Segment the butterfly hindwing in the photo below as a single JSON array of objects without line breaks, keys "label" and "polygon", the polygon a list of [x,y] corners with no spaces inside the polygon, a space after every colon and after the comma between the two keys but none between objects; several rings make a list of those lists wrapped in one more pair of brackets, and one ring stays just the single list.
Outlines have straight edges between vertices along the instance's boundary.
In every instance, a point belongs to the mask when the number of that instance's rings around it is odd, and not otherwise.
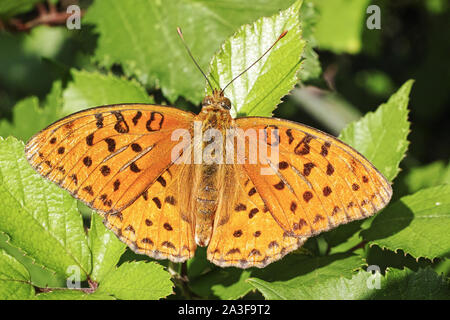
[{"label": "butterfly hindwing", "polygon": [[164,171],[152,185],[132,204],[121,212],[105,215],[105,225],[109,228],[134,251],[140,254],[145,254],[157,259],[168,259],[175,262],[182,262],[193,257],[196,247],[194,236],[194,229],[193,220],[190,214],[183,210],[187,205],[181,191],[191,176],[191,166],[173,165]]},{"label": "butterfly hindwing", "polygon": [[[277,260],[302,245],[306,238],[292,236],[285,232],[272,216],[252,181],[248,177],[242,166],[232,165],[226,180],[230,182],[228,188],[224,190],[215,221],[215,226],[207,253],[208,259],[219,266],[233,266],[242,268],[255,267],[263,267],[272,262]],[[229,203],[225,207],[223,203]]]}]

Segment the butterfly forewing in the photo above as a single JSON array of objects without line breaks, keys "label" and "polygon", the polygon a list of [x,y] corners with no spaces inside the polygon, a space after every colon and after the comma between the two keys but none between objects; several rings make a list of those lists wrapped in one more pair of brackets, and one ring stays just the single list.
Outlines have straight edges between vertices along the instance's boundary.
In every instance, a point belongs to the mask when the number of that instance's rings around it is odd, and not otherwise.
[{"label": "butterfly forewing", "polygon": [[195,116],[191,113],[168,107],[149,105],[115,105],[86,110],[67,117],[53,124],[30,139],[26,147],[26,156],[33,167],[41,174],[69,191],[76,197],[98,211],[108,213],[120,211],[127,207],[152,184],[171,163],[171,151],[177,141],[171,141],[171,135],[174,130],[181,128],[189,129]]}]

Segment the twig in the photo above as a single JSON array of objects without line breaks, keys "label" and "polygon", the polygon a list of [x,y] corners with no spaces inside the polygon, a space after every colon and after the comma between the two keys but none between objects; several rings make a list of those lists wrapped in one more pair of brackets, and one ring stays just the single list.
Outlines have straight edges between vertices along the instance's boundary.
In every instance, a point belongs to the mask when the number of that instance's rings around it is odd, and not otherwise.
[{"label": "twig", "polygon": [[[24,23],[24,22],[18,19],[14,18],[9,20],[9,24],[13,26],[18,31],[27,31],[31,29],[36,26],[44,24],[47,25],[58,25],[65,24],[67,19],[71,14],[64,11],[58,12],[58,11],[55,5],[49,2],[49,9],[47,10],[45,6],[41,3],[36,4],[36,7],[39,14],[36,18]],[[84,14],[84,10],[81,10],[80,15],[83,16]]]}]

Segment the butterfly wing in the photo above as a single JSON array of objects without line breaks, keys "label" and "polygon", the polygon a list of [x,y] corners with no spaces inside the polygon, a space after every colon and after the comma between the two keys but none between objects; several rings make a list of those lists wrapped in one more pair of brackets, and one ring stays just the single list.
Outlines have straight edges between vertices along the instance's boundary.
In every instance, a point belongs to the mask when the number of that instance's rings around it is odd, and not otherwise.
[{"label": "butterfly wing", "polygon": [[207,252],[207,258],[212,262],[222,267],[233,266],[242,268],[255,267],[263,267],[272,262],[282,258],[285,254],[300,247],[307,238],[293,236],[285,232],[272,216],[255,186],[242,166],[229,164],[226,178],[227,188],[224,188],[223,193],[219,201],[214,224],[214,231]]},{"label": "butterfly wing", "polygon": [[63,188],[95,210],[104,213],[120,212],[136,200],[164,171],[171,163],[171,150],[179,142],[170,140],[172,132],[179,128],[190,128],[195,114],[169,107],[150,105],[129,104],[99,107],[75,113],[51,125],[30,139],[26,146],[25,151],[29,162],[39,173]]},{"label": "butterfly wing", "polygon": [[[264,142],[268,146],[278,147],[278,161],[274,164],[270,156],[266,157],[267,164],[251,164],[247,161],[243,165],[235,164],[228,178],[231,182],[228,190],[224,190],[224,199],[231,201],[231,205],[218,207],[213,235],[208,250],[208,259],[221,266],[252,267],[263,267],[302,245],[307,238],[345,223],[370,216],[385,206],[390,200],[392,193],[391,185],[372,164],[354,149],[335,138],[320,131],[294,122],[273,118],[248,117],[236,119],[236,125],[245,131],[249,129],[263,132]],[[262,174],[262,167],[271,170],[270,174]]]},{"label": "butterfly wing", "polygon": [[363,156],[352,148],[336,138],[315,129],[297,123],[279,119],[269,118],[248,117],[237,119],[236,124],[243,129],[252,128],[256,130],[263,130],[266,137],[276,137],[272,143],[279,144],[279,159],[277,164],[271,163],[273,174],[267,175],[260,175],[260,165],[243,164],[246,172],[274,218],[283,229],[290,234],[297,236],[308,237],[330,229],[344,223],[368,217],[381,209],[389,202],[392,195],[392,189],[390,184],[377,169]]},{"label": "butterfly wing", "polygon": [[192,178],[192,167],[188,165],[174,165],[166,169],[160,177],[133,203],[121,212],[105,215],[105,225],[109,228],[136,253],[148,255],[156,259],[168,259],[175,262],[182,262],[193,257],[195,253],[196,246],[194,238],[194,230],[193,219],[189,212],[183,210],[187,205],[188,197],[184,192],[185,187]]}]

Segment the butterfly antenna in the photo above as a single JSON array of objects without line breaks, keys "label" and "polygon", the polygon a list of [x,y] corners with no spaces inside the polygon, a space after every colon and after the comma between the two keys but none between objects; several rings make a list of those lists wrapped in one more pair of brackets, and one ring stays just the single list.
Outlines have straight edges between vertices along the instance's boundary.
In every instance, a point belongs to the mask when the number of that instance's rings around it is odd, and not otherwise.
[{"label": "butterfly antenna", "polygon": [[263,53],[259,58],[243,71],[238,75],[231,80],[221,91],[222,94],[227,87],[251,68],[263,58],[277,43],[280,40],[286,35],[288,31],[286,30],[284,31],[283,31],[276,41]]},{"label": "butterfly antenna", "polygon": [[193,56],[190,50],[185,41],[180,27],[177,27],[177,32],[181,39],[183,44],[194,63],[200,71],[207,81],[212,91],[214,91],[213,87],[210,81],[197,62]]}]

